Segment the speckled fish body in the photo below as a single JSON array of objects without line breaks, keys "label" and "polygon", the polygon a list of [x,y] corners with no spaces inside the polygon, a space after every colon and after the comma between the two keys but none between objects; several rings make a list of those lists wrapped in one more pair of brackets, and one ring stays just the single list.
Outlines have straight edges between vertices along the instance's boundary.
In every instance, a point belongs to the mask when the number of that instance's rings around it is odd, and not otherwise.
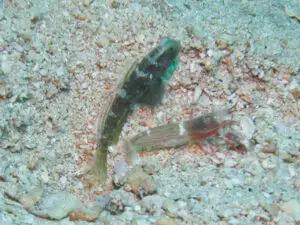
[{"label": "speckled fish body", "polygon": [[136,104],[144,104],[152,107],[160,103],[161,101],[164,89],[164,85],[174,71],[178,62],[178,54],[181,48],[180,43],[177,41],[167,38],[163,38],[159,45],[151,51],[148,55],[144,57],[140,63],[133,64],[118,86],[118,89],[114,95],[110,97],[108,104],[105,108],[98,122],[97,136],[96,141],[96,161],[95,170],[100,182],[101,183],[105,182],[107,177],[107,151],[110,146],[116,144],[124,124]]}]

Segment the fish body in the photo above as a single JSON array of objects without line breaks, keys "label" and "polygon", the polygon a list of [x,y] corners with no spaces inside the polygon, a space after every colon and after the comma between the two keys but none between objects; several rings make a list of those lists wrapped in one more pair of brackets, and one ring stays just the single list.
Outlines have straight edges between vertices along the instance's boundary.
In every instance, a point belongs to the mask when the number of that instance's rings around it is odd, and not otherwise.
[{"label": "fish body", "polygon": [[[203,115],[202,115],[190,120],[173,123],[168,124],[152,128],[142,133],[137,135],[130,139],[126,140],[124,147],[126,151],[126,160],[128,164],[133,164],[136,160],[137,154],[144,152],[147,152],[160,149],[166,149],[199,142],[207,138],[216,137],[220,137],[220,129],[231,126],[235,121],[230,120],[226,120],[226,118],[231,112],[231,110],[225,109]],[[243,144],[243,139],[239,136],[231,132],[227,133],[225,137],[228,144],[238,146],[245,152],[245,148]]]},{"label": "fish body", "polygon": [[98,122],[96,141],[96,161],[94,169],[100,183],[104,183],[107,178],[107,153],[109,148],[117,143],[122,129],[128,117],[133,110],[135,105],[142,104],[153,107],[161,102],[166,82],[175,70],[178,63],[178,57],[181,47],[179,42],[168,38],[163,38],[159,45],[155,48],[139,62],[135,62],[124,76],[118,85],[118,89],[115,94],[110,97],[101,117]]}]

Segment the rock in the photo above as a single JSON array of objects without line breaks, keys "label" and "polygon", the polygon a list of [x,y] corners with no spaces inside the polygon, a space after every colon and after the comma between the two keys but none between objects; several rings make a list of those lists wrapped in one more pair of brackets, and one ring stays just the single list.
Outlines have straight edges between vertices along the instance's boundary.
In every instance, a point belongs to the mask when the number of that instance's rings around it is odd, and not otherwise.
[{"label": "rock", "polygon": [[1,59],[2,63],[1,64],[0,71],[0,75],[1,73],[6,74],[10,74],[12,69],[12,63],[10,61],[6,56],[2,56]]},{"label": "rock", "polygon": [[271,143],[264,145],[261,150],[263,153],[269,153],[276,154],[277,151],[276,146],[275,144]]},{"label": "rock", "polygon": [[110,41],[107,37],[103,36],[100,37],[99,36],[95,42],[96,45],[100,48],[102,48],[108,46]]},{"label": "rock", "polygon": [[176,217],[176,216],[178,212],[178,207],[175,201],[171,199],[166,199],[163,204],[163,209],[167,212],[168,216],[172,217]]},{"label": "rock", "polygon": [[138,166],[133,168],[126,174],[125,179],[125,188],[129,191],[131,191],[141,197],[154,193],[156,190],[156,185],[154,179],[149,175],[145,172],[143,170],[141,167]]},{"label": "rock", "polygon": [[292,90],[291,91],[291,92],[293,96],[296,100],[300,99],[300,89],[294,89]]},{"label": "rock", "polygon": [[224,179],[224,183],[228,189],[233,189],[235,187],[243,187],[244,183],[245,182],[241,179],[243,178],[233,177],[229,179]]},{"label": "rock", "polygon": [[141,206],[139,205],[134,205],[133,208],[135,212],[140,213],[141,211]]},{"label": "rock", "polygon": [[10,97],[12,96],[12,92],[10,88],[3,83],[0,82],[0,97],[1,99],[5,99]]},{"label": "rock", "polygon": [[80,207],[80,201],[75,198],[72,194],[65,192],[61,192],[50,195],[49,195],[42,199],[37,206],[35,206],[29,209],[29,212],[33,214],[34,215],[44,218],[59,220],[65,217],[72,211]]},{"label": "rock", "polygon": [[168,217],[166,217],[159,219],[156,223],[156,225],[179,225],[178,221],[177,223],[176,220],[173,219]]},{"label": "rock", "polygon": [[33,156],[35,157],[31,156],[27,162],[27,168],[31,171],[35,170],[37,166],[40,159],[40,158],[35,155]]},{"label": "rock", "polygon": [[25,33],[21,33],[19,34],[22,39],[26,42],[28,42],[32,40],[32,34],[29,32],[23,32]]},{"label": "rock", "polygon": [[33,98],[33,95],[30,93],[26,92],[22,92],[18,94],[16,100],[18,102],[19,102],[23,103]]},{"label": "rock", "polygon": [[216,40],[215,43],[218,48],[218,49],[223,50],[228,47],[228,43],[222,40]]},{"label": "rock", "polygon": [[25,209],[28,209],[35,205],[41,198],[43,193],[43,189],[40,187],[36,187],[30,191],[25,195],[20,197],[19,202],[23,205]]},{"label": "rock", "polygon": [[253,137],[256,127],[255,129],[255,125],[251,118],[247,117],[245,118],[244,118],[240,121],[240,125],[242,129],[241,131],[244,136],[248,139],[251,139]]},{"label": "rock", "polygon": [[147,196],[142,199],[141,202],[141,206],[147,210],[147,211],[151,213],[155,212],[160,211],[164,202],[166,198],[158,195],[153,195]]},{"label": "rock", "polygon": [[45,95],[47,99],[51,99],[59,93],[59,91],[54,85],[50,83],[46,88],[45,93]]},{"label": "rock", "polygon": [[5,196],[6,195],[11,199],[15,200],[19,200],[20,196],[19,194],[19,190],[20,188],[15,184],[11,185],[10,186],[10,187],[5,190],[4,194],[5,192]]},{"label": "rock", "polygon": [[200,85],[198,85],[195,89],[195,90],[193,98],[193,104],[197,104],[198,100],[199,100],[202,93],[202,89]]},{"label": "rock", "polygon": [[[191,193],[189,197],[190,198],[200,201],[203,199],[203,193],[200,191],[196,191],[192,193]],[[205,183],[207,182],[202,180],[201,182],[205,182]],[[202,186],[205,186],[201,184],[199,184]]]},{"label": "rock", "polygon": [[236,225],[241,224],[241,220],[240,220],[236,218],[230,218],[228,222],[228,224],[232,225]]},{"label": "rock", "polygon": [[225,159],[224,162],[224,167],[231,168],[235,167],[237,164],[237,163],[234,159],[228,158],[229,159]]},{"label": "rock", "polygon": [[95,222],[100,214],[103,210],[103,208],[99,207],[93,207],[89,208],[82,208],[76,209],[69,214],[69,217],[71,221],[78,221],[76,220],[91,222]]},{"label": "rock", "polygon": [[212,62],[208,60],[204,60],[206,61],[202,61],[198,63],[202,66],[203,66],[206,72],[211,72],[213,68]]},{"label": "rock", "polygon": [[277,217],[280,210],[280,209],[276,204],[262,203],[261,202],[261,207],[271,215],[274,217]]},{"label": "rock", "polygon": [[290,128],[285,124],[279,123],[281,124],[276,124],[275,127],[277,133],[285,137],[288,137],[290,133]]},{"label": "rock", "polygon": [[117,186],[115,187],[120,187],[124,185],[125,181],[125,174],[128,170],[129,169],[127,164],[123,161],[117,161],[114,166],[114,173],[115,171],[114,180],[113,178],[114,184]]},{"label": "rock", "polygon": [[207,107],[212,104],[210,99],[207,95],[203,94],[202,96],[201,94],[199,101],[198,101],[200,106]]},{"label": "rock", "polygon": [[124,212],[126,206],[127,207],[131,207],[136,204],[135,203],[134,195],[131,193],[123,191],[125,190],[120,189],[120,190],[113,191],[110,195],[110,199],[111,198],[106,208],[109,211],[113,214],[116,215],[121,213]]},{"label": "rock", "polygon": [[97,207],[104,208],[107,206],[111,199],[110,194],[110,192],[108,191],[101,194],[101,195],[97,197],[96,202]]},{"label": "rock", "polygon": [[131,223],[133,225],[151,225],[152,223],[146,219],[144,218],[138,218],[134,219]]},{"label": "rock", "polygon": [[295,160],[288,152],[284,151],[278,153],[279,156],[284,162],[289,163],[293,163]]},{"label": "rock", "polygon": [[264,169],[273,169],[277,167],[278,163],[278,159],[274,156],[273,157],[269,157],[265,159],[263,159],[261,164]]},{"label": "rock", "polygon": [[292,200],[288,202],[285,202],[281,207],[282,210],[294,218],[295,220],[297,219],[299,220],[295,222],[300,222],[300,205],[296,200]]},{"label": "rock", "polygon": [[115,0],[111,0],[110,3],[110,7],[115,9],[119,7],[120,5],[120,3],[119,2]]},{"label": "rock", "polygon": [[150,175],[151,175],[155,174],[158,170],[157,164],[156,166],[154,163],[146,163],[142,165],[142,167],[144,171],[145,172]]},{"label": "rock", "polygon": [[121,174],[115,174],[113,178],[114,185],[117,187],[120,187],[124,185],[125,181],[125,176]]},{"label": "rock", "polygon": [[298,3],[298,5],[296,4],[292,5],[289,3],[290,4],[285,4],[284,7],[286,15],[292,18],[298,20],[296,21],[300,21],[300,7]]},{"label": "rock", "polygon": [[0,193],[0,211],[3,211],[4,207],[4,201],[2,193]]},{"label": "rock", "polygon": [[84,6],[86,7],[90,5],[93,1],[94,0],[84,0],[83,3]]},{"label": "rock", "polygon": [[296,189],[300,190],[300,178],[296,178],[294,185]]}]

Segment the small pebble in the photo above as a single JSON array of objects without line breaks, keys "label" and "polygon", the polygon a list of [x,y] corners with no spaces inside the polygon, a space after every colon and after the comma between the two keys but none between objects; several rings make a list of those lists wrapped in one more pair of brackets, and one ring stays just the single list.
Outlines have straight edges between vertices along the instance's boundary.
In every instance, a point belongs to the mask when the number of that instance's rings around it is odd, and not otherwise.
[{"label": "small pebble", "polygon": [[155,194],[144,197],[141,201],[141,206],[147,210],[147,211],[152,213],[153,212],[161,210],[163,204],[165,200],[165,197],[160,196]]},{"label": "small pebble", "polygon": [[202,96],[201,94],[199,101],[198,101],[200,105],[200,106],[207,107],[212,104],[211,100],[210,99],[207,95],[203,94]]},{"label": "small pebble", "polygon": [[1,65],[0,69],[1,69],[0,73],[1,72],[4,74],[10,74],[12,69],[12,64],[9,60],[5,58],[2,62]]},{"label": "small pebble", "polygon": [[166,209],[167,214],[171,217],[176,217],[176,216],[178,213],[178,207],[175,201],[171,199],[166,199],[163,204],[163,206],[162,206],[165,211]]},{"label": "small pebble", "polygon": [[256,128],[254,123],[250,117],[245,117],[247,118],[243,118],[240,122],[240,125],[242,129],[241,131],[244,136],[248,139],[251,139],[253,136]]},{"label": "small pebble", "polygon": [[110,197],[109,203],[107,204],[106,209],[113,214],[115,214],[115,215],[123,213],[125,211],[125,207],[131,207],[134,205],[136,205],[135,200],[135,198],[133,194],[129,192],[127,192],[121,189],[119,189],[111,192]]},{"label": "small pebble", "polygon": [[218,49],[223,50],[228,47],[228,45],[225,41],[221,40],[216,40],[215,43],[218,48]]},{"label": "small pebble", "polygon": [[165,218],[159,219],[156,223],[156,225],[179,225],[179,223],[175,220],[171,218],[167,217],[163,217]]},{"label": "small pebble", "polygon": [[80,201],[73,196],[72,194],[65,192],[61,192],[53,194],[52,194],[45,197],[39,202],[39,204],[29,209],[29,210],[32,214],[40,217],[52,219],[59,220],[65,217],[72,211],[80,207]]},{"label": "small pebble", "polygon": [[234,160],[229,158],[227,159],[225,159],[224,163],[224,167],[226,167],[231,168],[236,166],[237,164],[238,163]]},{"label": "small pebble", "polygon": [[144,172],[142,168],[137,166],[137,167],[132,168],[129,172],[128,171],[125,177],[125,184],[128,188],[131,191],[141,197],[145,196],[143,195],[148,195],[154,193],[156,190],[156,185],[154,180],[151,176]]},{"label": "small pebble", "polygon": [[99,37],[98,37],[95,43],[99,48],[101,48],[105,47],[109,45],[109,41],[111,41],[106,37],[102,35]]},{"label": "small pebble", "polygon": [[160,123],[163,119],[164,114],[161,110],[160,112],[158,112],[156,116],[159,122],[160,120]]},{"label": "small pebble", "polygon": [[264,153],[270,153],[275,154],[277,152],[276,147],[276,145],[274,144],[270,144],[272,143],[268,144],[262,147],[261,151]]},{"label": "small pebble", "polygon": [[49,99],[53,98],[55,96],[59,93],[59,91],[54,85],[50,84],[46,87],[45,94],[46,98]]},{"label": "small pebble", "polygon": [[288,163],[292,163],[296,160],[287,152],[281,152],[278,154],[279,156],[284,162]]},{"label": "small pebble", "polygon": [[20,197],[20,199],[19,200],[26,210],[27,209],[28,209],[35,205],[41,198],[43,193],[43,189],[41,187],[37,187],[33,189],[25,195]]},{"label": "small pebble", "polygon": [[287,4],[287,2],[284,6],[284,8],[286,15],[298,21],[299,23],[300,19],[300,9],[299,5],[293,4]]},{"label": "small pebble", "polygon": [[262,160],[262,167],[265,169],[273,169],[277,167],[278,163],[277,158],[275,158],[275,155],[274,157],[270,157]]},{"label": "small pebble", "polygon": [[268,213],[274,217],[276,217],[278,214],[280,210],[281,209],[277,206],[279,205],[273,204],[263,203],[265,204],[261,204],[262,208],[268,212]]},{"label": "small pebble", "polygon": [[154,163],[146,163],[142,165],[143,170],[148,174],[151,175],[155,174],[158,170],[157,164],[156,166]]},{"label": "small pebble", "polygon": [[[281,207],[282,210],[287,213],[295,219],[300,219],[300,204],[295,200],[290,200],[292,201],[285,202]],[[299,220],[295,222],[300,222],[300,220]]]},{"label": "small pebble", "polygon": [[291,92],[293,96],[296,100],[299,100],[300,98],[300,88],[295,89],[291,90]]},{"label": "small pebble", "polygon": [[152,223],[146,219],[144,218],[136,218],[138,219],[134,219],[131,223],[133,225],[151,225]]},{"label": "small pebble", "polygon": [[241,224],[241,221],[239,219],[233,218],[229,220],[228,223],[232,225],[236,225]]},{"label": "small pebble", "polygon": [[296,189],[300,190],[300,178],[297,178],[295,181],[294,185]]},{"label": "small pebble", "polygon": [[103,210],[103,208],[97,207],[93,207],[91,208],[80,208],[76,209],[69,214],[69,217],[71,221],[80,221],[95,222],[97,219],[99,215]]},{"label": "small pebble", "polygon": [[50,179],[47,171],[43,171],[40,175],[41,175],[41,180],[45,183],[49,183]]},{"label": "small pebble", "polygon": [[113,178],[113,181],[116,187],[119,187],[124,186],[125,182],[125,176],[122,174],[115,174]]},{"label": "small pebble", "polygon": [[120,5],[120,3],[119,2],[115,0],[111,0],[110,5],[110,7],[115,9],[119,7]]},{"label": "small pebble", "polygon": [[64,67],[58,67],[56,70],[56,74],[59,76],[61,76],[65,74],[66,70]]},{"label": "small pebble", "polygon": [[134,211],[139,212],[141,211],[141,206],[139,205],[135,205],[134,207]]},{"label": "small pebble", "polygon": [[32,34],[29,32],[25,32],[21,34],[20,33],[20,37],[25,41],[28,42],[32,40]]},{"label": "small pebble", "polygon": [[193,104],[196,104],[200,98],[201,94],[202,94],[202,90],[200,86],[199,85],[195,88],[193,100]]},{"label": "small pebble", "polygon": [[12,96],[12,92],[11,89],[0,82],[0,98],[4,98],[4,99],[8,98]]}]

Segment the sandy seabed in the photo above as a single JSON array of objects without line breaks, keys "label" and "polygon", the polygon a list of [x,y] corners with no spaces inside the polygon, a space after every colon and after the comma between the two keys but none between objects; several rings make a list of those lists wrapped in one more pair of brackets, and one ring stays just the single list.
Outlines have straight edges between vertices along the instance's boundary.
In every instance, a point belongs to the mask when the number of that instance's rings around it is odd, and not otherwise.
[{"label": "sandy seabed", "polygon": [[[77,0],[51,1],[9,0],[0,3],[0,224],[91,224],[87,220],[97,224],[245,224],[300,224],[300,103],[300,17],[299,0],[281,1],[189,0],[133,1]],[[135,60],[140,60],[166,36],[181,41],[180,64],[166,88],[166,93],[161,105],[151,110],[143,106],[136,108],[123,129],[119,144],[109,154],[109,185],[115,178],[115,185],[89,187],[84,178],[85,169],[92,163],[95,145],[96,123],[108,97],[114,93],[117,82]],[[122,140],[145,130],[150,127],[186,120],[221,108],[234,106],[236,110],[231,116],[233,120],[238,121],[235,130],[248,141],[247,152],[230,151],[225,145],[204,142],[202,146],[186,146],[176,149],[164,150],[141,157],[135,167],[155,188],[155,192],[142,195],[129,189],[113,171],[115,163],[123,159]]]}]

